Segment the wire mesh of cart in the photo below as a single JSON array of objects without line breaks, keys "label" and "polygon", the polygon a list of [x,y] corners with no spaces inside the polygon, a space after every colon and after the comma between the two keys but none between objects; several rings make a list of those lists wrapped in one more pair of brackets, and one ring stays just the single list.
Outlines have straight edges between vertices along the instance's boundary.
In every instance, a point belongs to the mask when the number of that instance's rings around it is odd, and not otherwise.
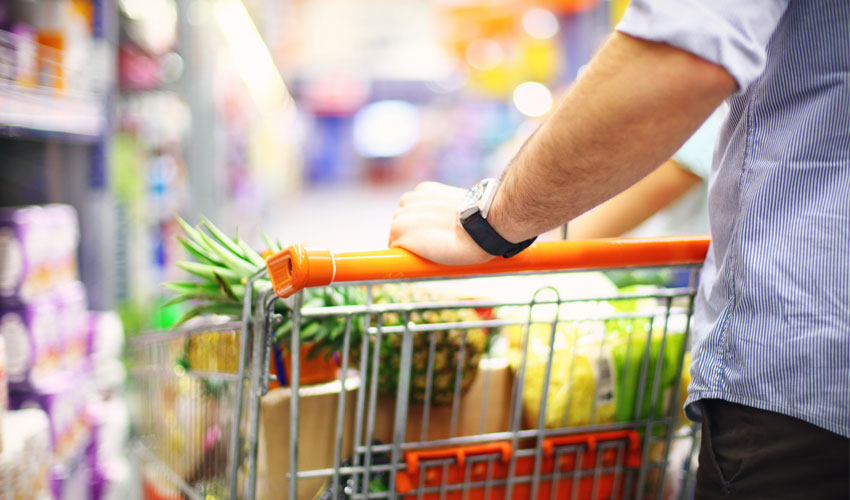
[{"label": "wire mesh of cart", "polygon": [[264,308],[259,305],[271,292],[254,294],[253,282],[266,274],[263,269],[249,281],[240,319],[222,322],[219,318],[209,318],[194,327],[152,332],[133,338],[129,344],[130,396],[132,401],[136,456],[141,464],[143,495],[146,500],[254,498],[256,489],[257,450],[259,435],[259,402],[269,386],[270,372],[250,363],[263,358],[255,352],[261,352],[268,340],[264,335],[254,335],[254,327],[262,321]]},{"label": "wire mesh of cart", "polygon": [[[670,239],[540,243],[516,257],[470,267],[441,267],[398,249],[361,253],[340,253],[294,246],[266,260],[273,289],[257,291],[248,282],[240,320],[143,335],[130,342],[130,355],[138,449],[147,499],[311,498],[686,498],[697,435],[694,426],[683,426],[679,412],[696,275],[709,241],[705,238]],[[625,291],[581,270],[663,266],[688,276],[678,287],[646,287]],[[343,288],[349,301],[326,300]],[[670,466],[673,453],[685,457],[676,468]]]},{"label": "wire mesh of cart", "polygon": [[[708,246],[707,237],[577,242],[544,242],[511,259],[498,259],[484,265],[451,267],[437,265],[398,249],[359,253],[340,253],[295,246],[266,259],[274,291],[289,305],[291,330],[282,354],[288,358],[288,421],[274,424],[288,427],[287,438],[269,444],[289,448],[285,470],[268,471],[287,479],[277,497],[294,499],[317,498],[492,499],[515,498],[556,499],[685,498],[693,481],[692,460],[698,442],[697,427],[686,423],[680,411],[687,382],[688,341],[698,272]],[[676,286],[645,286],[622,289],[586,270],[661,267],[687,277]],[[303,382],[313,356],[322,356],[316,345],[332,345],[339,368],[331,404],[321,403]],[[316,287],[347,287],[362,292],[363,301],[336,305],[314,300]],[[276,351],[268,345],[255,366],[266,367]],[[268,313],[262,327],[270,339],[277,321]],[[302,330],[302,325],[316,320],[329,326]]]}]

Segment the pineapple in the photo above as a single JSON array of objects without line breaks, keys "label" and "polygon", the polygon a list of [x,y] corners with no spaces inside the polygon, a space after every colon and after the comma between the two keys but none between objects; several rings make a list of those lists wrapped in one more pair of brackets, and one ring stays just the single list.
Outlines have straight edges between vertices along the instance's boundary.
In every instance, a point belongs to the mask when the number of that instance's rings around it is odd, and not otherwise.
[{"label": "pineapple", "polygon": [[[464,393],[473,382],[477,374],[479,360],[486,349],[488,339],[486,330],[482,328],[461,329],[439,330],[432,332],[414,332],[413,337],[413,351],[411,365],[410,399],[418,403],[424,402],[426,393],[428,360],[432,335],[435,343],[431,395],[431,403],[437,405],[451,404],[453,400],[460,348],[464,344],[464,356],[461,389]],[[395,395],[398,388],[402,334],[387,333],[383,335],[379,353],[378,388],[386,394]],[[386,285],[379,288],[374,301],[377,304],[439,302],[441,298],[431,293],[422,287]],[[479,321],[479,316],[473,309],[439,309],[410,312],[409,322],[417,325]],[[403,321],[402,313],[384,313],[381,318],[382,327],[399,326]],[[355,360],[359,360],[359,343],[353,351]],[[370,362],[374,342],[370,340]],[[370,323],[375,324],[375,317]]]},{"label": "pineapple", "polygon": [[[180,220],[187,237],[178,240],[198,262],[179,262],[179,266],[202,280],[167,283],[167,287],[178,293],[170,303],[193,301],[195,306],[181,318],[182,322],[201,314],[213,313],[239,317],[242,312],[242,303],[248,278],[265,265],[259,254],[238,238],[232,240],[207,220],[194,228]],[[462,343],[465,351],[461,387],[464,392],[475,379],[480,358],[487,345],[487,333],[483,328],[444,330],[414,333],[410,396],[412,401],[423,402],[425,396],[430,338],[434,338],[435,345],[431,402],[436,405],[450,404],[453,399],[459,353]],[[309,356],[322,355],[326,358],[342,351],[346,322],[344,316],[304,319],[299,333],[303,344],[313,344]],[[184,368],[233,367],[233,363],[225,359],[201,360],[208,356],[226,356],[234,351],[227,345],[209,345],[232,340],[227,335],[199,335],[187,348],[183,361]],[[382,335],[378,368],[378,387],[382,393],[395,396],[398,386],[402,334],[387,334]],[[304,289],[304,307],[322,307],[365,304],[365,295],[363,287],[326,287]],[[378,288],[375,304],[438,302],[441,298],[418,286],[385,285]],[[409,321],[415,324],[432,324],[477,321],[481,317],[472,309],[435,309],[410,312]],[[352,319],[350,340],[352,365],[359,368],[360,351],[366,318],[359,316]],[[276,342],[287,345],[292,331],[291,312],[283,301],[275,301],[275,312],[281,314],[285,320],[275,329]],[[381,324],[386,327],[402,325],[402,313],[382,313]],[[266,278],[255,282],[256,291],[270,288],[270,284]],[[280,251],[280,246],[266,241],[273,251]],[[370,365],[374,336],[370,340],[369,361]],[[370,318],[372,325],[376,324],[377,317]]]},{"label": "pineapple", "polygon": [[[258,253],[239,238],[231,239],[205,218],[196,228],[181,219],[180,223],[186,235],[177,239],[196,262],[187,261],[179,262],[178,266],[196,277],[200,281],[181,281],[166,283],[165,287],[175,292],[176,296],[166,305],[189,302],[194,306],[178,321],[178,325],[203,314],[217,314],[237,318],[241,317],[246,285],[250,277],[265,267],[265,261]],[[202,370],[215,366],[225,371],[235,368],[233,360],[220,358],[235,355],[229,344],[238,344],[224,334],[203,334],[190,339],[180,363],[187,369]],[[304,343],[313,343],[310,356],[322,355],[327,358],[341,350],[345,321],[341,318],[314,318],[305,320],[301,323],[301,338]],[[311,307],[362,304],[363,300],[360,290],[352,287],[344,288],[329,287],[305,290],[304,305]],[[283,301],[275,301],[275,312],[285,318],[275,331],[275,341],[287,346],[292,331],[291,312]],[[267,277],[254,282],[255,293],[272,287]],[[360,322],[352,322],[352,334],[360,335]],[[281,245],[265,241],[272,251],[281,251]],[[216,355],[218,359],[203,359]]]}]

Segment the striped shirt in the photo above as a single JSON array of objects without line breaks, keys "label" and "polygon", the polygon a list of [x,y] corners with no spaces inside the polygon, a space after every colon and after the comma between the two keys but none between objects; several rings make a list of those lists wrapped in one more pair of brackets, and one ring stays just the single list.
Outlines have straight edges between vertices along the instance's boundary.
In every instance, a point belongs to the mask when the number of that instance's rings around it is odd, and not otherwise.
[{"label": "striped shirt", "polygon": [[669,43],[722,66],[737,80],[740,90],[729,99],[730,114],[720,133],[712,167],[708,199],[712,240],[700,282],[695,314],[692,377],[686,409],[691,418],[699,419],[697,400],[717,398],[796,417],[850,438],[850,2],[839,0],[747,0],[634,0],[618,30],[636,37]]}]

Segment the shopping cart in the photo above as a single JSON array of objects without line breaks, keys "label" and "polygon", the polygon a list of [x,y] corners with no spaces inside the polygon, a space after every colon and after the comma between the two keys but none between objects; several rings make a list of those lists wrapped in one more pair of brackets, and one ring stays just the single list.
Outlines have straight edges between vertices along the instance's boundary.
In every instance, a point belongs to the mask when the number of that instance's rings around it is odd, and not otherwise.
[{"label": "shopping cart", "polygon": [[[266,259],[273,290],[246,295],[242,322],[142,337],[133,343],[137,391],[148,410],[139,423],[141,456],[156,469],[147,483],[148,498],[166,498],[167,483],[173,498],[423,498],[427,499],[540,498],[686,498],[693,481],[692,460],[698,441],[697,426],[687,425],[680,416],[688,340],[698,271],[707,250],[707,237],[538,243],[516,257],[476,266],[443,267],[398,249],[340,254],[296,245]],[[315,319],[344,325],[335,380],[305,386],[311,357],[302,343],[301,324]],[[687,278],[678,286],[644,286],[623,291],[583,271],[646,267],[672,269]],[[305,303],[305,290],[314,287],[353,287],[363,292],[363,303],[325,306]],[[186,411],[196,418],[168,419],[166,409],[152,403],[183,392],[196,395]],[[192,338],[229,335],[230,356],[192,351]],[[276,345],[273,333],[283,319],[292,322],[287,346]],[[169,453],[166,436],[183,432],[188,442],[181,453]],[[288,319],[274,313],[278,299],[288,305]],[[201,361],[180,364],[187,356],[216,361],[208,367]],[[670,452],[684,456],[678,467],[671,468]],[[218,440],[209,437],[210,422],[216,422]],[[289,386],[267,391],[274,380]],[[609,287],[586,284],[594,277]],[[204,403],[212,393],[217,403]]]}]

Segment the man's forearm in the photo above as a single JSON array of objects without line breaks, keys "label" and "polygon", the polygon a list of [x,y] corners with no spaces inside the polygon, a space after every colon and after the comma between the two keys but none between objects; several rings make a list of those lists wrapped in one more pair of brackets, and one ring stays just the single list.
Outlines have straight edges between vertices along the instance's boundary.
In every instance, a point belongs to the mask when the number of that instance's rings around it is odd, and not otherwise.
[{"label": "man's forearm", "polygon": [[735,81],[723,68],[667,45],[639,40],[616,33],[594,58],[587,70],[570,90],[554,112],[526,143],[505,172],[488,219],[497,231],[508,240],[518,242],[563,224],[632,185],[670,157],[724,99],[737,89]]}]

